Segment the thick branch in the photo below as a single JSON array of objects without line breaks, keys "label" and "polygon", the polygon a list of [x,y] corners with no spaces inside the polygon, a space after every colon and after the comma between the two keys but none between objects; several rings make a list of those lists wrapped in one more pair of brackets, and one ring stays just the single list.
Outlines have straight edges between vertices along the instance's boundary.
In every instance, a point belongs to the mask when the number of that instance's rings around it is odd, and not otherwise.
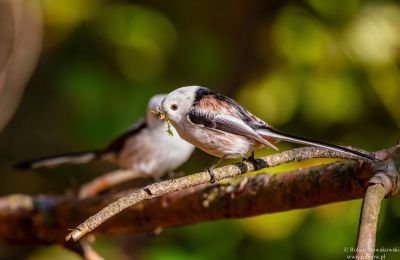
[{"label": "thick branch", "polygon": [[[312,207],[328,203],[353,199],[362,197],[373,172],[369,164],[355,161],[349,161],[325,166],[272,175],[263,174],[235,179],[232,184],[201,185],[138,203],[99,227],[98,232],[112,234],[133,233],[157,230],[163,228],[220,219],[244,217],[293,209]],[[0,238],[13,242],[24,243],[28,242],[41,244],[56,243],[63,243],[68,228],[80,223],[85,218],[93,214],[119,196],[115,196],[107,200],[103,197],[81,200],[73,196],[63,197],[54,197],[48,196],[32,197],[21,195],[0,199]],[[314,149],[305,148],[289,151],[280,156],[284,158],[291,158],[290,153],[298,154],[304,159]],[[275,155],[266,161],[274,165],[279,161]],[[322,154],[322,150],[315,149],[321,152],[318,157],[331,157]],[[204,179],[208,182],[209,176],[205,173]]]},{"label": "thick branch", "polygon": [[[179,178],[152,184],[129,194],[108,205],[97,213],[86,220],[81,224],[67,236],[66,240],[72,239],[76,241],[89,232],[93,230],[110,218],[127,208],[142,201],[147,200],[177,191],[207,183],[212,180],[208,172],[202,172]],[[314,147],[305,147],[272,155],[258,159],[258,168],[264,168],[279,165],[284,163],[303,160],[313,158],[355,158],[352,156],[346,155],[342,153]],[[256,167],[251,163],[247,162],[223,167],[214,170],[215,180],[217,181],[222,179],[229,178],[249,172],[254,171]]]}]

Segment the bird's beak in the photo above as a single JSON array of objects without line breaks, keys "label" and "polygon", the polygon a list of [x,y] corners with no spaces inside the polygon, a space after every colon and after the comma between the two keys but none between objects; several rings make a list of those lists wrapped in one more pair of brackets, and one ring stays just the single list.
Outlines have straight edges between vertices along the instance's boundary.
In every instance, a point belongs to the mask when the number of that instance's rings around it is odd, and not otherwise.
[{"label": "bird's beak", "polygon": [[163,111],[159,111],[157,115],[160,120],[164,120],[166,117],[166,113]]},{"label": "bird's beak", "polygon": [[159,118],[160,120],[164,120],[166,117],[166,113],[159,108],[157,112],[156,110],[151,110],[152,113],[156,115],[155,116]]}]

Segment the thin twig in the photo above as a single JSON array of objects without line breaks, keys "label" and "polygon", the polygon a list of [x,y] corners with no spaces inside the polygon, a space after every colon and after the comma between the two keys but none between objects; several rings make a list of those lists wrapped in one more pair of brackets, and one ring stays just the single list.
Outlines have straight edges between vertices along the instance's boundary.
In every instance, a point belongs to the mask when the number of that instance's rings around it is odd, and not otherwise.
[{"label": "thin twig", "polygon": [[64,245],[65,247],[66,248],[76,253],[84,260],[104,260],[104,258],[98,253],[93,249],[89,242],[85,238],[77,243],[71,244],[73,243],[68,243]]},{"label": "thin twig", "polygon": [[375,251],[376,234],[378,218],[380,210],[381,203],[385,196],[390,196],[396,194],[399,189],[399,177],[396,162],[391,160],[384,164],[378,164],[375,166],[374,175],[369,182],[371,185],[367,188],[363,202],[361,212],[357,242],[356,259],[373,259]]},{"label": "thin twig", "polygon": [[84,198],[93,197],[98,193],[109,188],[117,185],[137,178],[144,177],[144,174],[138,172],[130,169],[121,169],[119,170],[115,170],[100,176],[83,185],[79,191],[79,197],[83,199]]},{"label": "thin twig", "polygon": [[[133,192],[122,198],[121,198],[107,206],[81,224],[66,237],[66,241],[72,239],[76,241],[89,232],[93,230],[107,220],[118,213],[127,208],[142,201],[158,197],[173,192],[210,182],[210,175],[206,172],[201,172],[173,180],[169,180],[149,185],[139,190]],[[258,159],[258,167],[263,168],[275,166],[289,162],[298,161],[315,158],[338,158],[353,159],[354,157],[342,153],[320,148],[310,147],[304,147],[268,156]],[[247,162],[243,162],[234,165],[230,165],[216,169],[214,171],[216,181],[250,172],[255,170],[254,164]]]},{"label": "thin twig", "polygon": [[381,201],[385,198],[385,188],[380,184],[375,184],[368,187],[364,198],[361,212],[359,230],[357,242],[356,259],[373,259],[376,239],[376,230]]}]

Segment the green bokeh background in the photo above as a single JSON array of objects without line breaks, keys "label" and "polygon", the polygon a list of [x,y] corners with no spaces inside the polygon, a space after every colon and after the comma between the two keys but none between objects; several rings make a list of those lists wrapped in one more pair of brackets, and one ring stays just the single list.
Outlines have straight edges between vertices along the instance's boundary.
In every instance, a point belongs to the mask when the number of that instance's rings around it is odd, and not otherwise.
[{"label": "green bokeh background", "polygon": [[[45,31],[43,54],[25,92],[22,103],[14,118],[0,136],[0,169],[2,176],[0,191],[2,195],[14,193],[63,193],[107,171],[108,165],[71,166],[18,174],[10,167],[15,161],[49,154],[101,147],[143,115],[148,99],[154,94],[165,93],[184,85],[203,85],[235,98],[251,111],[277,128],[293,133],[343,145],[350,145],[369,150],[376,150],[394,145],[399,137],[400,109],[398,102],[400,95],[400,1],[324,0],[284,1],[180,1],[42,0]],[[318,207],[244,219],[212,222],[165,230],[159,236],[151,235],[113,237],[99,236],[93,246],[107,259],[255,259],[344,259],[347,255],[345,248],[354,247],[361,201],[357,200]],[[383,202],[379,223],[377,247],[391,248],[400,246],[400,203],[398,197]],[[23,255],[29,259],[77,259],[76,255],[58,247],[18,247],[2,244],[0,258],[10,258]],[[207,167],[212,158],[197,150],[183,169],[187,174]],[[318,160],[284,166],[268,172],[278,172],[323,162]],[[387,253],[385,259],[400,259],[400,253]],[[279,144],[282,149],[290,148],[290,144]]]}]

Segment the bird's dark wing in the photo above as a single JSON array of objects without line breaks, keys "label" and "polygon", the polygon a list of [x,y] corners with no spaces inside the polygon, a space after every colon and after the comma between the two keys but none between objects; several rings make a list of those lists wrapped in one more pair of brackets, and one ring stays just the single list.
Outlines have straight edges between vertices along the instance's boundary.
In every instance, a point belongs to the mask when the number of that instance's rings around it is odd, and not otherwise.
[{"label": "bird's dark wing", "polygon": [[[239,103],[232,99],[223,95],[216,93],[206,88],[199,88],[196,93],[195,100],[193,108],[200,111],[211,111],[219,116],[215,116],[196,114],[188,115],[192,117],[191,121],[195,123],[196,122],[206,127],[208,127],[245,136],[253,139],[259,141],[259,137],[269,140],[273,139],[278,140],[283,140],[291,142],[321,147],[350,154],[370,160],[380,161],[373,156],[351,149],[305,138],[292,135],[277,130],[249,112],[249,111],[242,107]],[[248,127],[256,133],[256,135],[247,128],[244,125]]]},{"label": "bird's dark wing", "polygon": [[240,119],[253,129],[256,129],[265,126],[270,126],[262,120],[255,116],[237,102],[229,97],[217,93],[210,90],[206,88],[200,88],[196,93],[195,101],[193,105],[194,109],[202,111],[208,111],[211,109],[214,113],[219,114],[227,114]]},{"label": "bird's dark wing", "polygon": [[211,129],[219,131],[238,135],[243,136],[263,144],[271,147],[277,149],[276,147],[261,136],[248,125],[240,119],[236,117],[225,114],[208,114],[198,110],[193,109],[189,112],[188,117],[189,121],[197,125]]},{"label": "bird's dark wing", "polygon": [[135,135],[143,129],[147,127],[147,124],[144,118],[142,118],[125,132],[121,135],[115,139],[104,149],[103,149],[102,153],[118,153],[123,147],[127,139],[128,139],[134,135]]}]

